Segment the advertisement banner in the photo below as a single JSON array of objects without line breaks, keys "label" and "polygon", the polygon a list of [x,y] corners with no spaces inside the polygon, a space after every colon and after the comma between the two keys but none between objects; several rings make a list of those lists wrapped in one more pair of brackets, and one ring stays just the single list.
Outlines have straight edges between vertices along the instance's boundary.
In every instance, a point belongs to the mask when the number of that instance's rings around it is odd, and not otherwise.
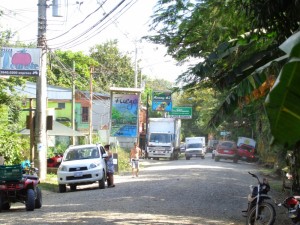
[{"label": "advertisement banner", "polygon": [[112,112],[111,119],[112,117],[111,126],[111,136],[118,137],[116,136],[129,137],[137,137],[137,133],[138,111],[138,104],[139,102],[138,95],[132,94],[113,94],[112,99]]},{"label": "advertisement banner", "polygon": [[37,48],[12,48],[4,47],[0,49],[0,75],[9,76],[39,76],[40,63],[41,49]]},{"label": "advertisement banner", "polygon": [[171,92],[162,92],[154,91],[152,97],[152,110],[155,111],[161,111],[168,112],[172,111],[172,105]]}]

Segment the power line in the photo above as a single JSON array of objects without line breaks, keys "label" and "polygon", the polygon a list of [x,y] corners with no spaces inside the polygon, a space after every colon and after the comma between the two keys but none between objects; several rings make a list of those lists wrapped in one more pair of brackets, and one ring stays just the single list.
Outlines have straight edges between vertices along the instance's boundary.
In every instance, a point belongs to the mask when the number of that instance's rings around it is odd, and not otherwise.
[{"label": "power line", "polygon": [[[91,37],[86,37],[86,35],[100,24],[117,10],[125,1],[126,0],[123,0],[115,6],[112,10],[101,19],[92,26],[86,30],[86,31],[75,37],[71,40],[63,42],[64,43],[56,44],[58,46],[54,48],[57,49],[61,47],[63,47],[66,49],[74,47],[87,41],[93,37],[96,35],[94,35]],[[103,30],[107,27],[107,26],[105,27],[97,33],[96,34],[100,33]],[[108,22],[104,23],[106,24],[100,26],[100,28],[107,24]],[[82,38],[85,38],[85,40],[82,40]]]},{"label": "power line", "polygon": [[76,24],[67,31],[62,34],[59,35],[53,38],[47,40],[50,41],[56,39],[65,35],[78,26],[86,21],[86,19],[87,19],[92,15],[98,11],[105,3],[108,0],[105,0],[98,8],[88,15],[80,22]]}]

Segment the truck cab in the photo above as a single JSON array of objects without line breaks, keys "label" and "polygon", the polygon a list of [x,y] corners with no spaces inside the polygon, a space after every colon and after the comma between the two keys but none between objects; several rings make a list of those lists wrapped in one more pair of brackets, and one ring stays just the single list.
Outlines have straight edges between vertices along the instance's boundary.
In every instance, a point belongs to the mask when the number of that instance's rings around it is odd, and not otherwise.
[{"label": "truck cab", "polygon": [[180,121],[173,118],[149,118],[147,136],[147,158],[159,159],[159,158],[178,159],[180,152]]}]

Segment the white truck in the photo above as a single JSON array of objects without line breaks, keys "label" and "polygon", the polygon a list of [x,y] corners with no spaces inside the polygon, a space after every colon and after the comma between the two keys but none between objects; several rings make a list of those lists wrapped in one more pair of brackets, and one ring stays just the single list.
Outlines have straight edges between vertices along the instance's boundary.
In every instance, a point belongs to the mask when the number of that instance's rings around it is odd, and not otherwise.
[{"label": "white truck", "polygon": [[147,141],[147,146],[146,157],[156,159],[163,158],[167,158],[171,160],[178,159],[180,152],[180,138],[181,120],[173,118],[148,118]]},{"label": "white truck", "polygon": [[186,160],[188,160],[193,157],[200,157],[203,159],[205,158],[206,150],[205,141],[205,137],[186,137],[185,142],[186,146],[185,155]]}]

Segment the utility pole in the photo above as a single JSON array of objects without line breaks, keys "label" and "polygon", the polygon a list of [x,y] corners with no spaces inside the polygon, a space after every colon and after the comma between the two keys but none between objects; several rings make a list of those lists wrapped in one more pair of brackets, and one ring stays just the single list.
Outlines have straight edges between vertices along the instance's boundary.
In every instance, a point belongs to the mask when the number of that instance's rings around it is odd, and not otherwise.
[{"label": "utility pole", "polygon": [[137,66],[137,45],[135,41],[135,86],[133,87],[137,88],[137,79],[138,75]]},{"label": "utility pole", "polygon": [[89,111],[89,142],[91,145],[92,141],[93,126],[92,123],[92,112],[93,106],[92,108],[93,104],[92,106],[93,98],[93,92],[92,83],[93,79],[94,67],[91,67],[90,70],[90,102],[89,106],[90,104]]},{"label": "utility pole", "polygon": [[47,7],[46,0],[39,0],[38,3],[38,39],[37,37],[38,48],[41,48],[40,74],[37,79],[36,98],[36,105],[37,103],[36,112],[36,118],[35,141],[36,147],[35,156],[39,156],[34,158],[34,166],[39,169],[39,176],[41,180],[45,180],[47,172],[46,158],[47,144],[46,122],[47,92],[46,64],[46,59],[47,59],[46,55],[47,51],[46,46],[46,11]]},{"label": "utility pole", "polygon": [[[75,61],[73,61],[73,66],[72,81],[72,128],[74,132],[75,129]],[[76,144],[75,142],[75,138],[73,134],[72,139],[72,144],[74,145]]]},{"label": "utility pole", "polygon": [[30,162],[33,163],[34,163],[35,156],[34,139],[35,141],[34,131],[35,133],[33,118],[34,118],[33,107],[33,100],[34,99],[30,98],[30,103],[29,120],[30,136]]}]

